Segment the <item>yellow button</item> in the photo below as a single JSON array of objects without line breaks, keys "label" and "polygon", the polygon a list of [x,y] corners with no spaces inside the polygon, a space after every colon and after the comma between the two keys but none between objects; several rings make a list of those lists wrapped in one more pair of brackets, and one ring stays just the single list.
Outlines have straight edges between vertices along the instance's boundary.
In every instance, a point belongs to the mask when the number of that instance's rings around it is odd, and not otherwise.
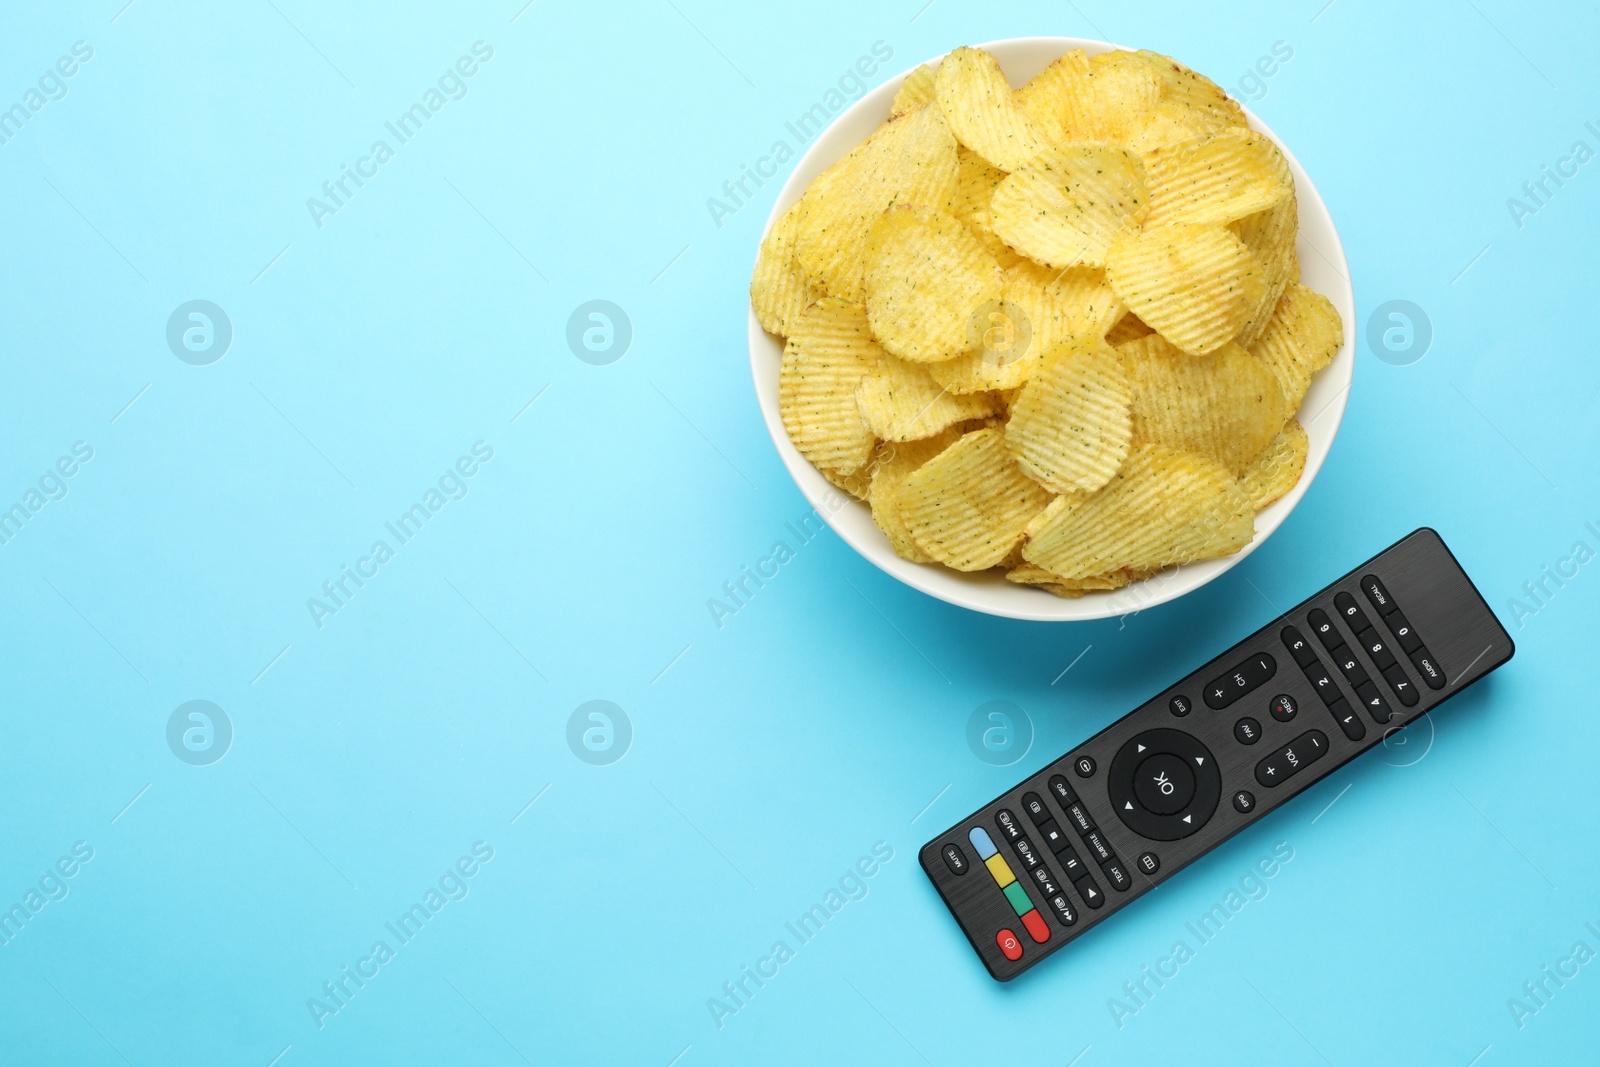
[{"label": "yellow button", "polygon": [[997,853],[988,858],[985,863],[998,885],[1002,888],[1016,881],[1015,876],[1003,857]]}]

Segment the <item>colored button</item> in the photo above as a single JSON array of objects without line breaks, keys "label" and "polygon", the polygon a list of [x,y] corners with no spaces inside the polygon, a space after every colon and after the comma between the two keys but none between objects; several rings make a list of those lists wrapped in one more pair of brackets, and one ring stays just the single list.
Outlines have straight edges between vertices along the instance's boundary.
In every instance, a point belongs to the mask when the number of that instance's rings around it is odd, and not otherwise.
[{"label": "colored button", "polygon": [[984,861],[986,865],[997,884],[1003,887],[1015,881],[1015,876],[1003,857],[996,853]]},{"label": "colored button", "polygon": [[1016,913],[1020,916],[1033,908],[1033,906],[1020,882],[1013,882],[1004,887],[1004,893]]},{"label": "colored button", "polygon": [[963,875],[967,872],[969,865],[964,853],[957,844],[952,842],[945,845],[942,851],[943,857],[952,874]]},{"label": "colored button", "polygon": [[969,841],[977,853],[980,860],[986,861],[998,851],[987,831],[980,827],[974,827],[969,832]]},{"label": "colored button", "polygon": [[1032,910],[1022,915],[1022,922],[1033,941],[1037,943],[1043,943],[1049,940],[1049,930],[1038,910]]},{"label": "colored button", "polygon": [[1014,933],[1008,929],[1002,929],[996,936],[997,945],[1008,960],[1015,961],[1021,958],[1023,951],[1022,945]]}]

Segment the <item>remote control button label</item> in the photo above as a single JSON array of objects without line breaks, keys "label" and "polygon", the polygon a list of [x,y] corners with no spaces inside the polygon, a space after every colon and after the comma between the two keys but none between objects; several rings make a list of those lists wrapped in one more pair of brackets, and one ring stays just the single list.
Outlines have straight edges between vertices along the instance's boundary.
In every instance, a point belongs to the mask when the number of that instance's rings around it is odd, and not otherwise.
[{"label": "remote control button label", "polygon": [[1087,906],[1092,909],[1098,909],[1104,905],[1104,895],[1090,875],[1074,881],[1074,887]]},{"label": "remote control button label", "polygon": [[1136,802],[1147,810],[1159,815],[1171,815],[1184,809],[1194,796],[1194,776],[1186,761],[1171,753],[1158,753],[1147,758],[1135,772],[1134,789]]},{"label": "remote control button label", "polygon": [[1049,902],[1063,926],[1069,927],[1075,924],[1077,920],[1077,915],[1065,893],[1057,893],[1049,898]]},{"label": "remote control button label", "polygon": [[1074,768],[1079,777],[1086,779],[1092,777],[1096,769],[1096,763],[1092,757],[1086,756],[1080,756],[1074,762]]},{"label": "remote control button label", "polygon": [[1307,614],[1308,621],[1319,640],[1325,648],[1331,651],[1343,643],[1343,639],[1334,625],[1330,617],[1320,609],[1314,609]]},{"label": "remote control button label", "polygon": [[1099,863],[1103,863],[1114,858],[1114,854],[1102,834],[1096,829],[1084,835],[1084,840],[1090,855]]},{"label": "remote control button label", "polygon": [[1245,717],[1238,720],[1234,726],[1234,736],[1241,744],[1252,745],[1258,742],[1261,737],[1261,729],[1259,721],[1250,717]]},{"label": "remote control button label", "polygon": [[1276,662],[1269,654],[1259,653],[1206,685],[1203,698],[1208,707],[1219,711],[1271,678],[1276,669]]},{"label": "remote control button label", "polygon": [[1022,837],[1023,833],[1015,815],[1010,810],[1002,809],[996,814],[996,821],[1002,833],[1008,840],[1015,841]]},{"label": "remote control button label", "polygon": [[1312,685],[1326,705],[1330,705],[1335,701],[1343,698],[1332,678],[1319,662],[1304,671],[1307,680]]},{"label": "remote control button label", "polygon": [[1336,665],[1352,688],[1358,689],[1362,685],[1368,683],[1370,679],[1350,648],[1346,645],[1341,644],[1331,651],[1332,657],[1335,661]]},{"label": "remote control button label", "polygon": [[1026,837],[1020,837],[1012,843],[1015,850],[1026,868],[1031,870],[1041,865],[1042,859],[1033,845]]},{"label": "remote control button label", "polygon": [[1382,724],[1387,723],[1393,715],[1392,710],[1383,698],[1374,684],[1369,681],[1357,687],[1356,693],[1359,701],[1367,707],[1368,712],[1375,722]]},{"label": "remote control button label", "polygon": [[1188,715],[1192,709],[1192,705],[1187,696],[1179,694],[1172,697],[1169,701],[1169,709],[1172,714],[1177,717],[1183,717]]},{"label": "remote control button label", "polygon": [[1289,694],[1279,694],[1273,698],[1269,706],[1270,713],[1275,720],[1282,722],[1292,721],[1298,710],[1297,702]]},{"label": "remote control button label", "polygon": [[1371,628],[1372,624],[1354,599],[1350,594],[1341,592],[1335,596],[1335,607],[1352,631],[1358,633]]},{"label": "remote control button label", "polygon": [[1283,748],[1263,759],[1256,767],[1255,776],[1260,784],[1269,788],[1276,787],[1306,766],[1318,759],[1328,751],[1327,737],[1318,730],[1309,730]]},{"label": "remote control button label", "polygon": [[1006,959],[1013,961],[1019,960],[1024,952],[1022,946],[1016,935],[1010,929],[1003,929],[996,935],[996,942]]},{"label": "remote control button label", "polygon": [[1063,807],[1076,801],[1078,797],[1068,781],[1063,775],[1055,775],[1050,778],[1048,785],[1050,790]]},{"label": "remote control button label", "polygon": [[1096,825],[1080,801],[1076,801],[1066,806],[1065,810],[1070,822],[1080,835],[1084,834],[1092,830]]},{"label": "remote control button label", "polygon": [[1127,891],[1131,886],[1131,878],[1118,859],[1113,858],[1101,864],[1101,868],[1110,884],[1119,891]]},{"label": "remote control button label", "polygon": [[1317,656],[1305,639],[1295,627],[1287,626],[1280,632],[1281,639],[1296,663],[1304,669],[1317,662]]},{"label": "remote control button label", "polygon": [[998,851],[987,831],[981,827],[974,827],[969,832],[969,842],[977,853],[980,860],[986,861]]},{"label": "remote control button label", "polygon": [[1024,794],[1022,801],[1025,809],[1034,823],[1040,825],[1051,818],[1041,797],[1037,793],[1029,792]]},{"label": "remote control button label", "polygon": [[1437,690],[1443,688],[1446,683],[1445,675],[1425,647],[1410,657],[1413,664],[1426,684],[1432,689]]},{"label": "remote control button label", "polygon": [[1073,847],[1067,846],[1055,853],[1057,859],[1070,880],[1076,880],[1087,873],[1087,869]]},{"label": "remote control button label", "polygon": [[1352,706],[1342,698],[1328,708],[1348,739],[1355,741],[1362,739],[1366,732],[1363,724]]},{"label": "remote control button label", "polygon": [[1403,670],[1397,663],[1382,671],[1388,685],[1404,706],[1409,707],[1416,705],[1419,699],[1417,690]]},{"label": "remote control button label", "polygon": [[1047,819],[1037,827],[1047,847],[1054,853],[1069,844],[1066,834],[1054,820]]},{"label": "remote control button label", "polygon": [[1375,630],[1370,629],[1356,635],[1380,672],[1384,671],[1396,664],[1396,660],[1387,643]]},{"label": "remote control button label", "polygon": [[1400,611],[1396,610],[1385,617],[1385,621],[1405,654],[1409,657],[1423,648],[1423,644],[1408,620]]},{"label": "remote control button label", "polygon": [[1234,794],[1232,802],[1235,810],[1241,813],[1247,813],[1253,810],[1256,803],[1253,794],[1248,791],[1241,790]]},{"label": "remote control button label", "polygon": [[953,874],[964,875],[969,868],[969,863],[963,851],[954,843],[947,843],[942,850],[942,854],[947,866]]},{"label": "remote control button label", "polygon": [[1147,851],[1141,854],[1136,860],[1137,868],[1146,875],[1153,875],[1159,870],[1160,866],[1159,858],[1152,852]]},{"label": "remote control button label", "polygon": [[1003,887],[1004,894],[1012,906],[1017,915],[1021,915],[1034,908],[1020,882],[1013,881]]},{"label": "remote control button label", "polygon": [[986,865],[997,884],[1003,888],[1015,881],[1015,875],[1003,857],[998,854],[993,854],[984,861]]},{"label": "remote control button label", "polygon": [[1040,866],[1030,871],[1036,886],[1042,894],[1048,896],[1057,892],[1060,888],[1053,876],[1046,867]]},{"label": "remote control button label", "polygon": [[1362,577],[1359,584],[1370,603],[1382,614],[1387,614],[1398,610],[1383,583],[1374,575],[1369,574]]},{"label": "remote control button label", "polygon": [[1041,943],[1048,941],[1050,935],[1048,928],[1042,917],[1037,910],[1031,910],[1022,916],[1023,925],[1034,942]]}]

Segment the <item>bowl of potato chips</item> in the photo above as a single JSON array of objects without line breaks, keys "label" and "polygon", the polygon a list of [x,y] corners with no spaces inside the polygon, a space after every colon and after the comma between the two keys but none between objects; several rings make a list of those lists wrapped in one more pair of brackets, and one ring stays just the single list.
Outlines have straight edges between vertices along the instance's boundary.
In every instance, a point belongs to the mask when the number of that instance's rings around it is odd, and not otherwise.
[{"label": "bowl of potato chips", "polygon": [[1300,164],[1270,130],[1211,81],[1169,57],[1084,39],[1018,38],[955,50],[867,92],[812,142],[778,196],[758,253],[751,284],[750,351],[757,396],[774,445],[803,495],[846,542],[884,571],[930,595],[980,612],[1031,620],[1084,620],[1129,614],[1183,595],[1223,573],[1271,535],[1300,499],[1328,453],[1343,413],[1355,361],[1343,327],[1355,317],[1348,268],[1332,217]]}]

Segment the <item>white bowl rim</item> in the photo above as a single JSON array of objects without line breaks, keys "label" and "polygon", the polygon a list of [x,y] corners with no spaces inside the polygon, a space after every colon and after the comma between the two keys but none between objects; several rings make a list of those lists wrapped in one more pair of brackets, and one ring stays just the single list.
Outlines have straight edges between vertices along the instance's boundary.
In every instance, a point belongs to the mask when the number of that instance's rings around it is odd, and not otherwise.
[{"label": "white bowl rim", "polygon": [[[858,554],[904,584],[945,602],[990,615],[1029,621],[1088,621],[1134,614],[1189,594],[1229,570],[1264,543],[1302,499],[1326,459],[1342,421],[1354,373],[1354,293],[1342,242],[1321,194],[1284,141],[1241,102],[1248,124],[1277,143],[1294,174],[1300,217],[1297,251],[1309,247],[1324,263],[1302,257],[1302,272],[1322,280],[1321,285],[1305,284],[1329,297],[1344,320],[1344,339],[1332,363],[1317,374],[1299,412],[1315,412],[1302,422],[1311,441],[1303,474],[1291,491],[1255,516],[1256,534],[1249,544],[1229,556],[1175,567],[1119,590],[1066,599],[1010,582],[990,571],[966,574],[931,564],[914,563],[897,556],[872,521],[866,505],[837,489],[791,444],[778,410],[776,376],[782,344],[764,331],[751,308],[746,312],[752,379],[767,430],[789,475],[819,516]],[[839,130],[869,121],[869,130],[887,118],[891,99],[904,79],[919,66],[941,61],[943,54],[909,67],[864,94],[831,121],[802,152],[780,190],[762,232],[763,238],[815,175],[865,138],[846,138]],[[1006,70],[1008,57],[1025,49],[1056,49],[1050,59],[1077,47],[1090,54],[1130,48],[1093,39],[1040,36],[1001,39],[975,46],[993,52]],[[1324,241],[1322,248],[1307,239],[1308,220]],[[835,154],[818,151],[839,142]]]}]

